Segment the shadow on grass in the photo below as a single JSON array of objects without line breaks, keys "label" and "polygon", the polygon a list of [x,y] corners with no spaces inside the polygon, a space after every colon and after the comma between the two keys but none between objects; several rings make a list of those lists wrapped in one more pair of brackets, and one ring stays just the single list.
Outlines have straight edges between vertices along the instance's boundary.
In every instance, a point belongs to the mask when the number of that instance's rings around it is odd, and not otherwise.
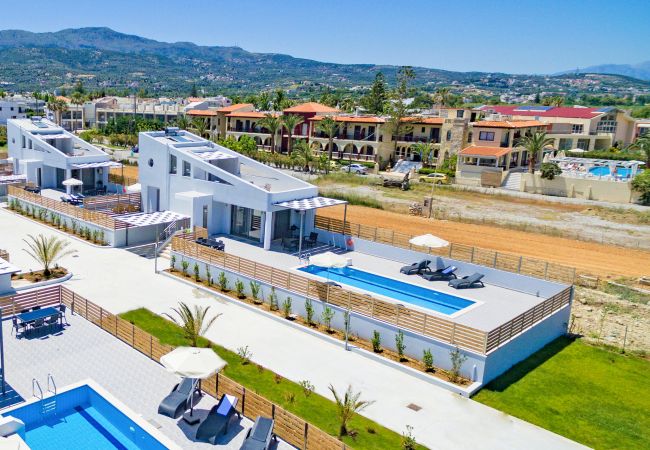
[{"label": "shadow on grass", "polygon": [[512,366],[509,370],[486,385],[483,390],[502,392],[534,370],[574,342],[575,338],[563,336],[553,341],[535,353],[524,360]]}]

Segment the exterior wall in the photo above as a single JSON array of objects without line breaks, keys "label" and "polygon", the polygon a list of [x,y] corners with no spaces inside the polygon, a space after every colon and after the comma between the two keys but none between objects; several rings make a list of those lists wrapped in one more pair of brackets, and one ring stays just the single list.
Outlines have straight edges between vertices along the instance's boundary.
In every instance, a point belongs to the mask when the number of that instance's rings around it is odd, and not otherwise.
[{"label": "exterior wall", "polygon": [[7,124],[7,119],[13,119],[26,118],[26,104],[22,102],[18,102],[9,100],[0,100],[0,124]]},{"label": "exterior wall", "polygon": [[629,182],[618,182],[594,179],[583,179],[559,176],[552,180],[542,179],[539,173],[533,175],[526,173],[522,175],[520,191],[525,192],[574,198],[580,198],[617,203],[635,203],[639,201],[639,194],[633,191]]}]

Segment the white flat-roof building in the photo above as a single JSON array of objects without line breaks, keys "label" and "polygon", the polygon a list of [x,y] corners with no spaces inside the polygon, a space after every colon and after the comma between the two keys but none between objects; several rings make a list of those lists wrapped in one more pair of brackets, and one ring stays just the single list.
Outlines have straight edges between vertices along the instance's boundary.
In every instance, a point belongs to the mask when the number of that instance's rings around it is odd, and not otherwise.
[{"label": "white flat-roof building", "polygon": [[6,124],[8,119],[18,119],[26,117],[26,112],[27,106],[24,100],[6,99],[0,99],[0,124]]},{"label": "white flat-roof building", "polygon": [[344,202],[318,197],[317,187],[191,133],[173,128],[168,128],[164,131],[141,132],[139,136],[140,161],[139,180],[141,184],[143,208],[147,212],[169,210],[191,217],[192,224],[206,228],[210,234],[230,234],[246,240],[262,243],[265,249],[269,249],[272,241],[289,237],[299,229],[308,234],[313,228],[315,208]]},{"label": "white flat-roof building", "polygon": [[108,183],[108,168],[113,167],[120,167],[119,163],[111,161],[109,155],[50,121],[39,117],[33,117],[29,119],[10,119],[7,124],[8,153],[13,162],[13,173],[17,175],[24,175],[27,182],[35,184],[42,188],[65,189],[63,181],[70,178],[75,178],[83,182],[82,190],[87,191],[105,187]]}]

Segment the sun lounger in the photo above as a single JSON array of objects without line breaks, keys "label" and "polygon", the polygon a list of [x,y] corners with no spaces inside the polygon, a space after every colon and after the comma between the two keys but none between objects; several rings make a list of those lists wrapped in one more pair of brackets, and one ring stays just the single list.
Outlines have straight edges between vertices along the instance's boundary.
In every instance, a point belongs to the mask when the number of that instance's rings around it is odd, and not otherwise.
[{"label": "sun lounger", "polygon": [[480,280],[484,277],[484,274],[476,273],[464,277],[460,279],[453,279],[449,281],[448,285],[457,289],[476,287],[484,287],[484,283]]},{"label": "sun lounger", "polygon": [[240,450],[268,450],[271,443],[271,440],[274,436],[273,432],[274,420],[269,418],[258,416],[252,428],[249,429]]},{"label": "sun lounger", "polygon": [[229,395],[223,395],[217,404],[211,409],[206,418],[198,427],[196,434],[196,440],[202,442],[207,442],[216,445],[216,441],[219,435],[227,434],[228,426],[232,418],[236,415],[241,418],[240,414],[235,410],[238,400],[236,397]]},{"label": "sun lounger", "polygon": [[195,391],[199,380],[188,378],[183,378],[181,382],[175,386],[169,395],[163,399],[158,408],[158,413],[175,419],[179,417],[189,408],[192,396]]},{"label": "sun lounger", "polygon": [[401,267],[400,272],[407,275],[420,274],[427,271],[430,271],[429,265],[431,264],[431,260],[425,259],[419,262],[411,264],[412,265]]},{"label": "sun lounger", "polygon": [[458,278],[457,277],[454,272],[458,269],[454,266],[447,266],[447,267],[428,273],[421,274],[422,278],[428,281],[446,281]]}]

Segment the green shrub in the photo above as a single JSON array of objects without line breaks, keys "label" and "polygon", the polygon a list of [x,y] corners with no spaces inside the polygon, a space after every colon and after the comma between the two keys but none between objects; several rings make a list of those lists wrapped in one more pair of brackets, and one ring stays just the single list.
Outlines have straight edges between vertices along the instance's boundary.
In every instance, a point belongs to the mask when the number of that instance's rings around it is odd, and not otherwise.
[{"label": "green shrub", "polygon": [[[170,266],[172,270],[175,270],[176,258],[176,256],[175,255],[171,255],[170,262]],[[73,224],[74,226],[74,221]]]},{"label": "green shrub", "polygon": [[457,346],[454,350],[450,351],[450,358],[452,366],[448,373],[450,381],[454,383],[458,381],[463,363],[467,360],[467,357],[461,353]]},{"label": "green shrub", "polygon": [[415,438],[412,433],[413,427],[407,424],[405,431],[402,436],[402,450],[417,450],[417,443]]},{"label": "green shrub", "polygon": [[198,263],[195,262],[193,268],[195,282],[196,281],[198,282],[200,279],[200,271]]},{"label": "green shrub", "polygon": [[235,288],[236,294],[239,299],[243,299],[247,297],[244,291],[244,284],[242,280],[238,279],[237,279],[235,283]]},{"label": "green shrub", "polygon": [[205,264],[206,278],[206,279],[208,286],[212,286],[213,281],[211,277],[211,275],[210,268],[208,264]]},{"label": "green shrub", "polygon": [[650,169],[646,169],[646,170],[636,175],[631,184],[633,190],[641,194],[641,201],[643,204],[650,205]]},{"label": "green shrub", "polygon": [[298,381],[298,385],[302,387],[305,397],[309,397],[313,392],[315,388],[313,384],[309,381],[307,380],[303,380],[299,382]]},{"label": "green shrub", "polygon": [[314,325],[313,316],[314,318],[314,311],[313,304],[311,299],[307,298],[305,301],[306,320],[307,320],[308,325]]},{"label": "green shrub", "polygon": [[425,349],[423,352],[423,358],[422,360],[425,367],[425,371],[430,372],[434,371],[433,370],[433,366],[434,362],[433,356],[430,349]]},{"label": "green shrub", "polygon": [[285,319],[290,319],[292,314],[292,299],[291,297],[287,297],[284,302],[283,301],[282,307],[284,314]]},{"label": "green shrub", "polygon": [[398,330],[397,334],[395,336],[395,340],[397,352],[399,357],[400,361],[404,361],[405,360],[404,353],[406,346],[404,343],[404,335],[402,331]]},{"label": "green shrub", "polygon": [[189,262],[185,260],[184,260],[182,261],[181,262],[182,274],[185,275],[187,275],[187,271],[189,266]]},{"label": "green shrub", "polygon": [[541,178],[545,179],[552,180],[557,176],[558,176],[563,172],[557,163],[551,162],[548,163],[542,163],[540,170],[541,174]]},{"label": "green shrub", "polygon": [[237,354],[239,357],[242,364],[245,365],[249,363],[252,357],[252,352],[250,351],[248,345],[240,347],[237,350]]},{"label": "green shrub", "polygon": [[251,292],[251,294],[254,303],[259,304],[263,303],[264,302],[260,300],[259,296],[261,288],[261,284],[255,281],[250,281],[249,284]]},{"label": "green shrub", "polygon": [[269,299],[270,309],[272,311],[277,311],[279,310],[278,299],[277,294],[275,290],[275,287],[271,286],[271,291],[269,295]]},{"label": "green shrub", "polygon": [[219,273],[218,278],[218,283],[221,291],[224,292],[228,290],[228,280],[226,275],[223,271]]},{"label": "green shrub", "polygon": [[335,314],[335,311],[330,307],[326,305],[323,310],[321,316],[322,320],[326,327],[327,331],[327,332],[332,333],[331,322]]},{"label": "green shrub", "polygon": [[375,353],[379,353],[382,351],[381,342],[381,337],[379,331],[375,330],[373,332],[373,336],[371,340],[373,350]]}]

